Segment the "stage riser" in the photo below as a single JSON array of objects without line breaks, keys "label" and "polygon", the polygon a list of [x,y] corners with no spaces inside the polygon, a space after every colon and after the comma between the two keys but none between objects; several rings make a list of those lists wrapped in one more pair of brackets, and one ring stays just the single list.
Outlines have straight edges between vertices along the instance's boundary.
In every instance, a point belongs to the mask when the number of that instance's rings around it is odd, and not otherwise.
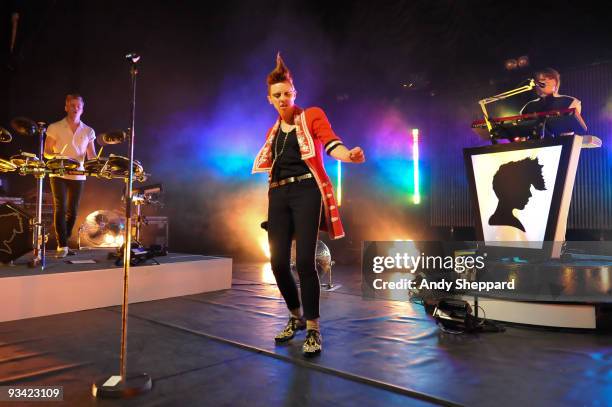
[{"label": "stage riser", "polygon": [[[2,278],[0,290],[0,322],[16,320],[118,305],[123,304],[123,268],[113,268],[87,271],[46,274],[42,271],[40,275]],[[187,261],[134,267],[130,268],[129,297],[130,303],[141,302],[227,289],[231,288],[232,270],[232,258],[216,258],[196,261]]]},{"label": "stage riser", "polygon": [[[594,305],[586,304],[542,303],[492,299],[488,298],[478,298],[479,312],[479,317],[484,317],[486,313],[486,319],[506,322],[546,327],[588,329],[597,329],[596,309]],[[474,307],[474,297],[463,296],[462,299],[468,302]]]}]

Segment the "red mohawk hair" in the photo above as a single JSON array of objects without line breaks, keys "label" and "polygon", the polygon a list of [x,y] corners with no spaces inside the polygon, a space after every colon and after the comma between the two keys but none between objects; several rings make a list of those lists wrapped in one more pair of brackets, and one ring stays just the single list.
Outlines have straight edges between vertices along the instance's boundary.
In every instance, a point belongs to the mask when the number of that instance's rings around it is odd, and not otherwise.
[{"label": "red mohawk hair", "polygon": [[286,65],[281,57],[280,52],[278,52],[276,58],[276,66],[273,71],[268,74],[267,79],[267,83],[268,87],[276,83],[283,82],[290,82],[293,86],[293,79],[290,71]]}]

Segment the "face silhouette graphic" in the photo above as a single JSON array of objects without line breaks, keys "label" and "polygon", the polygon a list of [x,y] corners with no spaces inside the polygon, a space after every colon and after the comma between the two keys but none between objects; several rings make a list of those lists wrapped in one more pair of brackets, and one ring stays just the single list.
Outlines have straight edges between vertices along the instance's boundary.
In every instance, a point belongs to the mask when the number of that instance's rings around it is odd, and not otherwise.
[{"label": "face silhouette graphic", "polygon": [[519,161],[514,161],[506,163],[500,166],[493,178],[493,189],[499,201],[496,209],[489,219],[489,225],[496,226],[511,226],[519,229],[525,232],[525,228],[518,218],[515,217],[512,211],[515,209],[523,210],[532,196],[531,189],[532,184],[536,190],[546,190],[542,172],[543,166],[539,164],[537,159],[526,158]]},{"label": "face silhouette graphic", "polygon": [[507,200],[514,208],[519,209],[524,209],[532,195],[531,192],[531,184],[521,186],[520,191],[514,196],[509,197]]}]

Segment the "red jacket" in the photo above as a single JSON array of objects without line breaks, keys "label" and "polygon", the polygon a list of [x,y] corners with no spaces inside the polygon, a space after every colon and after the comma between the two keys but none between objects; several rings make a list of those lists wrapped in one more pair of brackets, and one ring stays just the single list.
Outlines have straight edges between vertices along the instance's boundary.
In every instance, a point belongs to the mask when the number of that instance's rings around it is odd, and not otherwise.
[{"label": "red jacket", "polygon": [[[294,116],[297,138],[302,158],[308,166],[316,181],[321,192],[324,206],[325,224],[321,224],[321,230],[327,231],[331,239],[338,239],[344,237],[344,231],[335,199],[331,182],[325,170],[323,163],[323,148],[327,152],[342,143],[340,139],[334,132],[323,110],[317,107],[313,107],[303,110],[296,106]],[[253,166],[252,173],[265,172],[271,174],[272,160],[272,144],[280,123],[280,117],[267,133],[265,143],[257,155]]]}]

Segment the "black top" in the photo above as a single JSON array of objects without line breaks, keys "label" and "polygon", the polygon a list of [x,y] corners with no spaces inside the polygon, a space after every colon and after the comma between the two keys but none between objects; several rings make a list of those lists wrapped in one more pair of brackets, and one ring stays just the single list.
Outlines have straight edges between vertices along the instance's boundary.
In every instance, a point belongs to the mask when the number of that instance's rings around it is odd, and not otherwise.
[{"label": "black top", "polygon": [[[272,159],[275,160],[272,172],[272,181],[275,182],[290,177],[303,175],[310,172],[308,167],[305,162],[301,159],[301,155],[297,138],[296,130],[294,129],[287,133],[283,132],[279,126],[278,132],[272,144]],[[276,156],[278,153],[278,159]]]},{"label": "black top", "polygon": [[529,102],[525,105],[521,111],[521,114],[526,114],[530,113],[543,112],[555,110],[560,110],[569,108],[576,99],[572,97],[568,96],[560,95],[556,96],[550,95],[552,96],[541,97],[535,100]]}]

